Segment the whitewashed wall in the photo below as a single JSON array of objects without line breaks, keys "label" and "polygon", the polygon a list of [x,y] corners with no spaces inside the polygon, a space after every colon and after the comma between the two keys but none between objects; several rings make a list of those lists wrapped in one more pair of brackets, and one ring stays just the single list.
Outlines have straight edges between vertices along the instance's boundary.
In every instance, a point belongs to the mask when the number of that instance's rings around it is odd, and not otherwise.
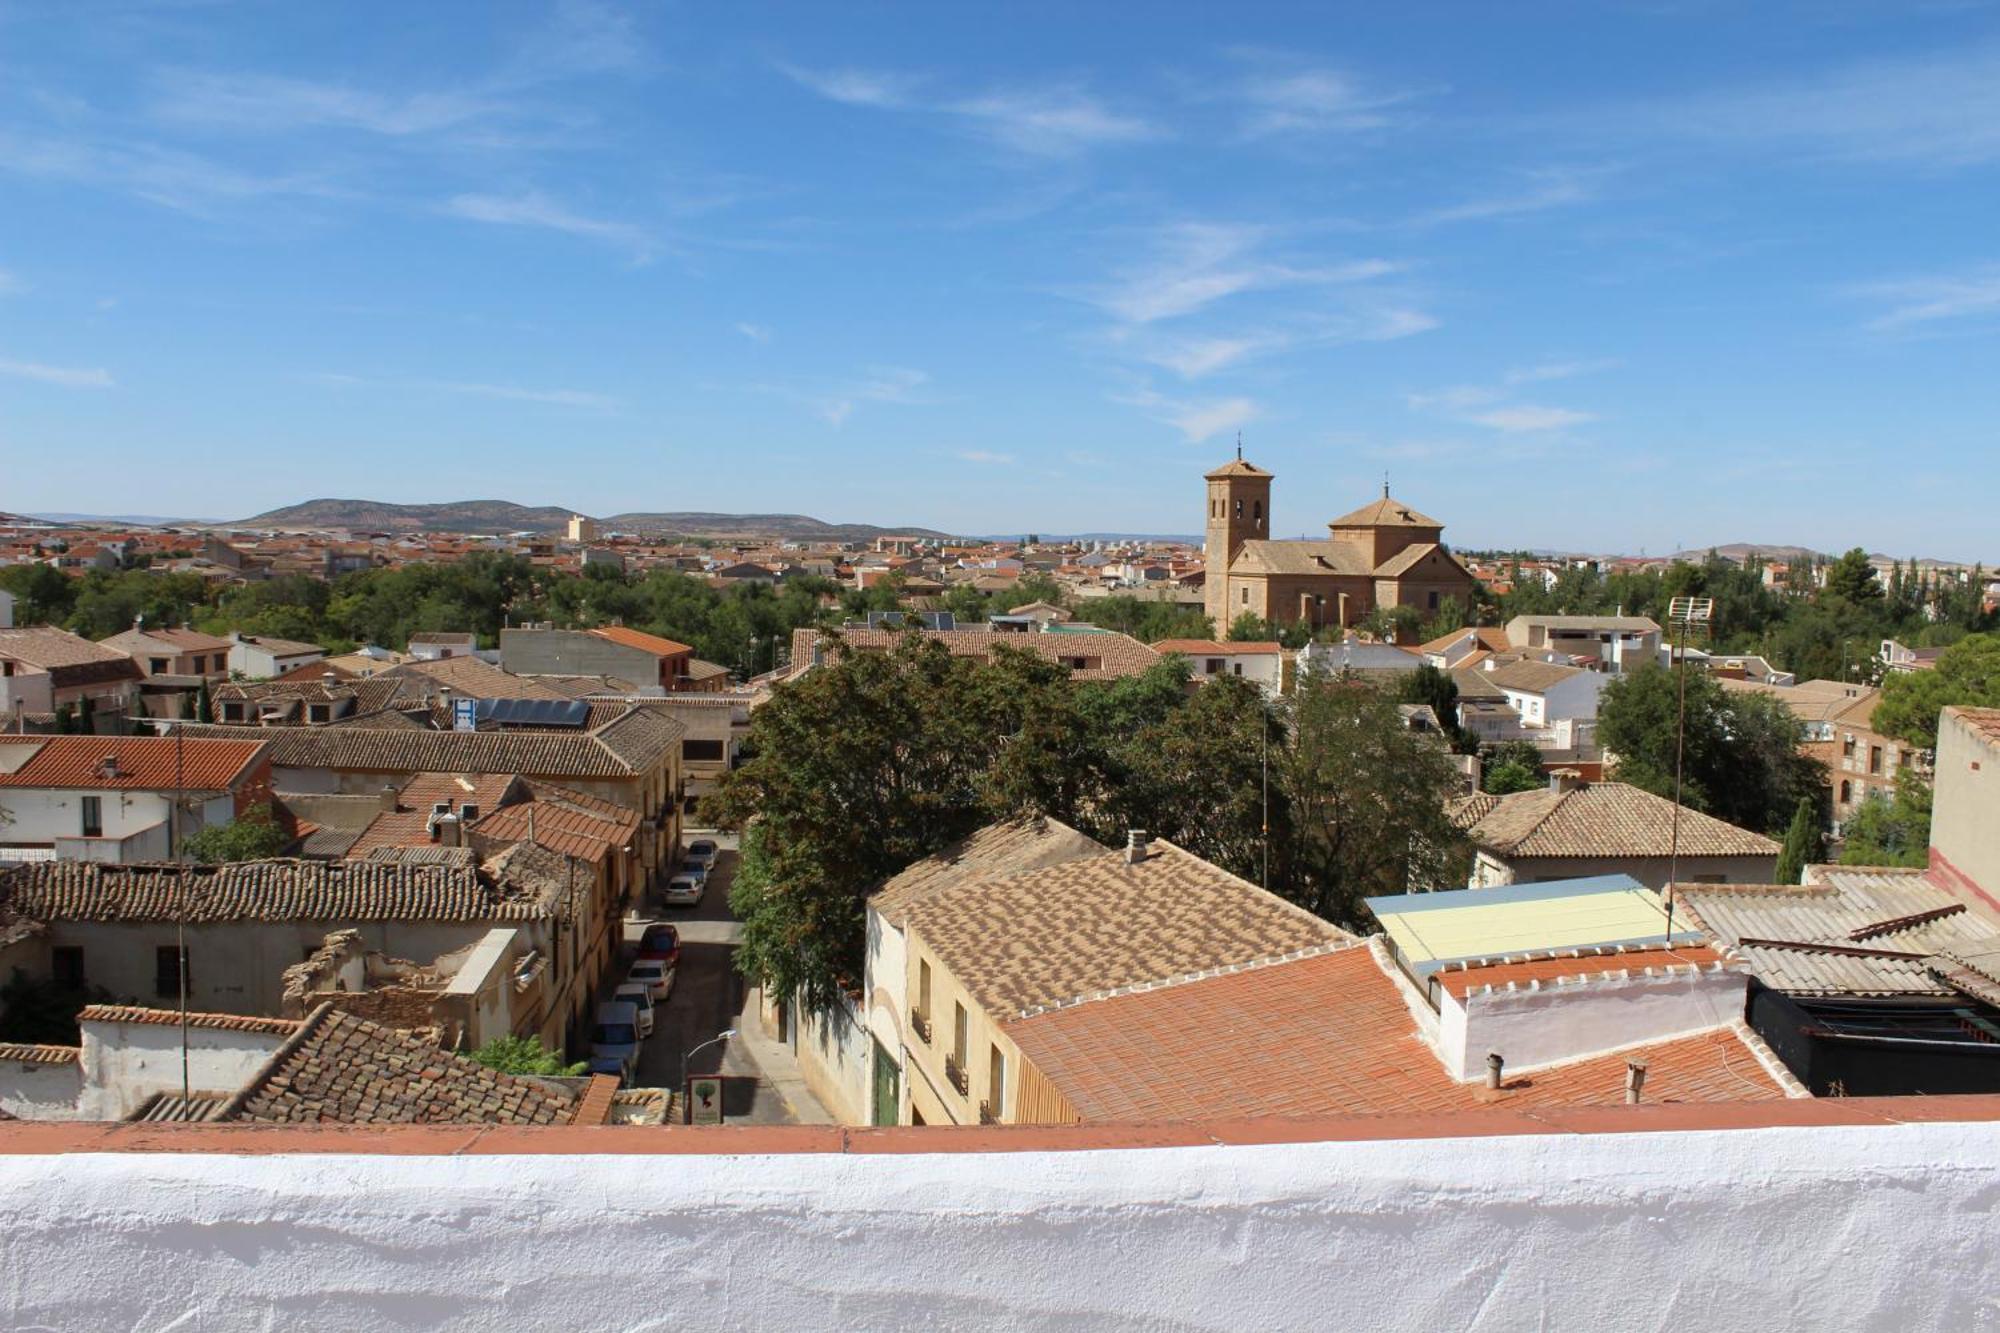
[{"label": "whitewashed wall", "polygon": [[[178,1092],[183,1085],[182,1036],[179,1024],[90,1022],[82,1024],[82,1089],[79,1112],[84,1120],[121,1120],[160,1092]],[[289,1035],[190,1026],[187,1036],[187,1084],[192,1091],[233,1093],[240,1089]]]},{"label": "whitewashed wall", "polygon": [[0,1058],[0,1109],[21,1120],[67,1120],[76,1118],[82,1084],[80,1062],[74,1060],[57,1063]]},{"label": "whitewashed wall", "polygon": [[54,1328],[628,1329],[739,1328],[1477,1329],[1971,1329],[1991,1326],[2000,1292],[1999,1127],[1934,1123],[1893,1126],[1363,1142],[1030,1154],[398,1157],[122,1154],[0,1157],[0,1325]]}]

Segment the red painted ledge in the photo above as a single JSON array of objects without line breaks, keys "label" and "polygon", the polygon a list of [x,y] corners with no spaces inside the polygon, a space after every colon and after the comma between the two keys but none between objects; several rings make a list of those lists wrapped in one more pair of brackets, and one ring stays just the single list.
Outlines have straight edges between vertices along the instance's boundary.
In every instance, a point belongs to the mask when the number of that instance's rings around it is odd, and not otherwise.
[{"label": "red painted ledge", "polygon": [[1982,1095],[1555,1108],[1529,1111],[1490,1107],[1411,1115],[1278,1117],[1160,1123],[1023,1126],[857,1128],[830,1126],[296,1126],[23,1122],[0,1123],[0,1155],[43,1155],[92,1152],[248,1154],[505,1155],[707,1154],[1037,1152],[1533,1135],[1727,1131],[1780,1127],[1828,1127],[1949,1122],[2000,1123],[2000,1095]]}]

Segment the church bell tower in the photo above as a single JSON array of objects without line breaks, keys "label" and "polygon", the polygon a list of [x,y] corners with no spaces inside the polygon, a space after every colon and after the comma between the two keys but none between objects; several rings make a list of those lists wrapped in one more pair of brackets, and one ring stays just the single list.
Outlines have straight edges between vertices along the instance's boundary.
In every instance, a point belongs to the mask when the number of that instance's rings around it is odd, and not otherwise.
[{"label": "church bell tower", "polygon": [[1239,443],[1237,458],[1206,474],[1208,506],[1204,555],[1205,571],[1205,608],[1219,635],[1227,632],[1230,613],[1228,569],[1246,541],[1270,538],[1270,495],[1273,475],[1243,460]]}]

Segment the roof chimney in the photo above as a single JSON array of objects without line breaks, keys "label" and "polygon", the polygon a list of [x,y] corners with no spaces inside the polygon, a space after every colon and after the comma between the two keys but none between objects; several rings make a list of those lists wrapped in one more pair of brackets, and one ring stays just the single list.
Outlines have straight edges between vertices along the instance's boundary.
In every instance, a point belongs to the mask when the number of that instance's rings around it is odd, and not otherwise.
[{"label": "roof chimney", "polygon": [[1627,1060],[1626,1065],[1625,1103],[1635,1105],[1642,1101],[1642,1090],[1648,1067],[1645,1061]]},{"label": "roof chimney", "polygon": [[1490,1052],[1487,1057],[1487,1069],[1486,1086],[1488,1090],[1497,1091],[1502,1087],[1504,1066],[1503,1056],[1497,1052]]},{"label": "roof chimney", "polygon": [[399,807],[398,791],[394,786],[385,784],[379,794],[379,805],[382,813],[395,813]]},{"label": "roof chimney", "polygon": [[1585,785],[1581,772],[1571,768],[1553,769],[1549,775],[1548,790],[1555,793],[1570,792],[1581,789]]},{"label": "roof chimney", "polygon": [[1151,836],[1144,830],[1133,829],[1128,831],[1128,838],[1125,853],[1125,858],[1128,864],[1136,865],[1147,859]]}]

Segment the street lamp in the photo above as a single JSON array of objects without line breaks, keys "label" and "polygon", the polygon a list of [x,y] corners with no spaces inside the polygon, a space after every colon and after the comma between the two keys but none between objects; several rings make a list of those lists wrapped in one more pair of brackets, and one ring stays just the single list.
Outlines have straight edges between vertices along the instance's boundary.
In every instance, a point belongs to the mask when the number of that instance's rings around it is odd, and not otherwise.
[{"label": "street lamp", "polygon": [[[688,1077],[688,1067],[693,1055],[709,1047],[737,1036],[737,1029],[727,1029],[692,1048],[683,1051],[681,1055],[678,1084],[685,1102]],[[688,1109],[691,1115],[691,1104]]]},{"label": "street lamp", "polygon": [[1678,838],[1680,825],[1684,762],[1686,652],[1688,631],[1694,625],[1707,626],[1713,618],[1714,598],[1684,597],[1671,598],[1668,614],[1669,623],[1679,628],[1675,786],[1670,838],[1670,870],[1667,884],[1666,905],[1667,945],[1671,946],[1675,886],[1678,881]]}]

